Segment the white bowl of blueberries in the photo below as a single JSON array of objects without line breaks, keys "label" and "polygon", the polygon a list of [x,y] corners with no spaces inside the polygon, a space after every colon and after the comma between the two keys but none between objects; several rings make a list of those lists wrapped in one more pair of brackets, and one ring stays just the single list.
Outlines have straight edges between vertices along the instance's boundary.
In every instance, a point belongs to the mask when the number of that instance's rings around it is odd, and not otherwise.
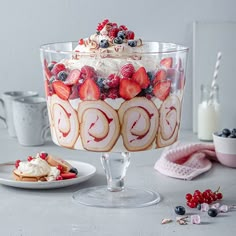
[{"label": "white bowl of blueberries", "polygon": [[219,132],[215,132],[213,135],[213,139],[215,147],[216,155],[219,162],[224,165],[230,167],[236,167],[236,128],[230,129],[226,128]]}]

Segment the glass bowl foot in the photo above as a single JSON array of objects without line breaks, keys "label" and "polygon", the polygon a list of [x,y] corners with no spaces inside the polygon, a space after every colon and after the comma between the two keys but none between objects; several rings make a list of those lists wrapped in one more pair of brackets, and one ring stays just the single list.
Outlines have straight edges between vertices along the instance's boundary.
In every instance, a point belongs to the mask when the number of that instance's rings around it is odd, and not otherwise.
[{"label": "glass bowl foot", "polygon": [[106,186],[97,186],[93,187],[82,189],[74,193],[72,197],[75,203],[82,204],[88,206],[98,207],[105,208],[135,208],[144,207],[152,205],[157,204],[161,199],[159,194],[152,191],[133,188],[128,187],[121,191],[113,192],[109,191]]}]

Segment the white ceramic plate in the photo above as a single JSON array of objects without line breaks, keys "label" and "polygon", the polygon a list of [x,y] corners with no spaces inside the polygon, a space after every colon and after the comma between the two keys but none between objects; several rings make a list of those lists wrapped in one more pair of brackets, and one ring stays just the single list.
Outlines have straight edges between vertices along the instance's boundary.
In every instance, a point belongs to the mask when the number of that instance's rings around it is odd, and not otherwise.
[{"label": "white ceramic plate", "polygon": [[95,174],[96,170],[94,166],[87,163],[69,160],[65,160],[68,162],[74,167],[78,169],[78,177],[76,178],[65,180],[46,182],[34,182],[18,181],[14,181],[12,172],[14,168],[14,164],[12,162],[12,165],[4,163],[0,164],[0,184],[6,185],[19,188],[32,189],[47,189],[60,188],[69,186],[77,184],[85,181],[89,179]]}]

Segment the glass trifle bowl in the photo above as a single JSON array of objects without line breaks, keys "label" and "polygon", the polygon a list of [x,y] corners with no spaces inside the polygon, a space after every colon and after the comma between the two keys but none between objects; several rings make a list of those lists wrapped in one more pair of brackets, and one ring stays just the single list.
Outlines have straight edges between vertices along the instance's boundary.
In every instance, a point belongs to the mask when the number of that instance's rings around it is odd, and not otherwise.
[{"label": "glass trifle bowl", "polygon": [[[122,44],[116,37],[106,41],[108,36],[101,38],[101,34],[95,33],[98,35],[95,41],[95,36],[75,42],[65,42],[42,45],[40,49],[44,78],[52,140],[57,145],[68,148],[93,152],[100,152],[101,160],[107,180],[107,186],[96,186],[79,190],[73,194],[73,198],[76,202],[91,206],[120,208],[149,206],[160,201],[160,195],[152,191],[124,186],[124,180],[130,161],[131,153],[164,147],[172,144],[177,140],[181,117],[181,111],[185,80],[186,65],[188,48],[183,46],[171,43],[149,42],[133,39],[123,39]],[[119,31],[128,31],[123,29]]]}]

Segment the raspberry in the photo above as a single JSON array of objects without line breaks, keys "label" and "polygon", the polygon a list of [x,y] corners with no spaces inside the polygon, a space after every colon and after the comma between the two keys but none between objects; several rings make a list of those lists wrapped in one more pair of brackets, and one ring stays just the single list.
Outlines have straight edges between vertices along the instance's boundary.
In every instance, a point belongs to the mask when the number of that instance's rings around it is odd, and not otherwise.
[{"label": "raspberry", "polygon": [[15,163],[15,167],[18,168],[19,166],[19,162],[20,164],[21,160],[16,160]]},{"label": "raspberry", "polygon": [[45,160],[48,155],[47,153],[41,152],[39,155],[41,159]]},{"label": "raspberry", "polygon": [[28,156],[27,160],[30,162],[32,159],[33,161],[33,157],[32,156]]},{"label": "raspberry", "polygon": [[130,63],[123,65],[121,68],[120,72],[123,77],[131,78],[135,71],[135,70],[134,66]]},{"label": "raspberry", "polygon": [[128,40],[133,40],[135,36],[135,35],[133,31],[128,30],[127,32],[126,30],[126,36]]},{"label": "raspberry", "polygon": [[124,25],[120,25],[119,28],[120,31],[129,29]]},{"label": "raspberry", "polygon": [[119,97],[118,95],[119,93],[119,89],[117,88],[112,88],[108,90],[108,92],[107,97],[113,99],[115,99]]},{"label": "raspberry", "polygon": [[62,176],[60,175],[56,177],[56,180],[63,180]]},{"label": "raspberry", "polygon": [[118,28],[112,28],[109,32],[109,37],[112,38],[116,38],[117,36],[118,31],[119,32]]},{"label": "raspberry", "polygon": [[90,66],[85,65],[85,67],[84,65],[81,69],[81,73],[80,77],[83,79],[90,78],[95,79],[96,75],[94,68]]},{"label": "raspberry", "polygon": [[120,77],[115,74],[110,74],[107,79],[106,84],[107,87],[110,88],[115,88],[119,86],[120,78]]},{"label": "raspberry", "polygon": [[63,169],[64,168],[60,165],[58,165],[57,168],[61,173]]},{"label": "raspberry", "polygon": [[60,63],[56,63],[58,64],[55,64],[51,71],[53,75],[57,75],[60,71],[64,71],[66,69],[64,64]]},{"label": "raspberry", "polygon": [[84,44],[84,40],[82,39],[80,39],[78,43],[80,44],[78,45],[83,45]]}]

